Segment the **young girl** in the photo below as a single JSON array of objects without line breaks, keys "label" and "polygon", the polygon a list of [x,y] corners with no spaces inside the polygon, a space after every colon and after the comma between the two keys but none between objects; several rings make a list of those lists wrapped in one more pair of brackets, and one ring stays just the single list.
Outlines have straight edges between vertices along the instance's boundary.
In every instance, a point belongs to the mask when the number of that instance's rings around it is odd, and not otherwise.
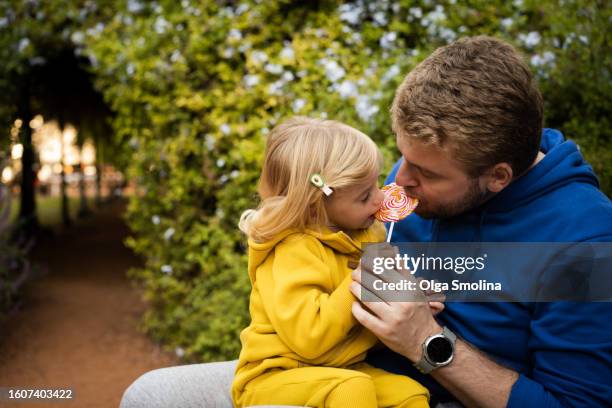
[{"label": "young girl", "polygon": [[251,324],[241,333],[242,348],[232,388],[232,396],[236,406],[279,404],[318,407],[428,407],[428,390],[412,379],[372,367],[363,362],[367,351],[377,342],[375,336],[356,322],[350,311],[354,298],[349,289],[352,270],[358,267],[364,242],[384,242],[386,229],[374,217],[384,198],[377,185],[382,159],[374,142],[364,134],[339,122],[296,117],[277,126],[269,133],[259,189],[261,202],[257,210],[248,210],[241,216],[240,227],[249,237],[249,260],[248,271],[252,286],[250,301]]}]

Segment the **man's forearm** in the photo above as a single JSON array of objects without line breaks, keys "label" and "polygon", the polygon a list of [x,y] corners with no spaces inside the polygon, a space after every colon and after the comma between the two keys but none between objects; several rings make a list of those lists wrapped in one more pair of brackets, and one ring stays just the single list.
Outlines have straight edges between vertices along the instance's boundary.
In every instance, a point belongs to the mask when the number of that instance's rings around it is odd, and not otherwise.
[{"label": "man's forearm", "polygon": [[467,407],[506,407],[511,389],[519,374],[494,362],[479,351],[470,347],[464,340],[458,339],[455,345],[455,354],[451,364],[433,371],[431,375],[435,379]]}]

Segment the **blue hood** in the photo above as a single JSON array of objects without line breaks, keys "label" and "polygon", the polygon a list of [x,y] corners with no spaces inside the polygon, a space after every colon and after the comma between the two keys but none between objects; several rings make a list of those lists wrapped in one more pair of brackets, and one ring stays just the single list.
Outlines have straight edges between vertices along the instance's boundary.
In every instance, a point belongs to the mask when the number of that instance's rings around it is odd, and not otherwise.
[{"label": "blue hood", "polygon": [[[436,318],[467,341],[496,360],[520,373],[519,379],[513,386],[508,404],[510,408],[527,406],[548,407],[574,406],[579,407],[608,406],[612,396],[612,386],[609,381],[612,364],[612,333],[602,317],[612,314],[612,303],[598,302],[509,303],[505,302],[446,302],[446,309]],[[396,224],[392,238],[394,242],[612,242],[612,203],[598,188],[598,182],[591,167],[584,161],[576,144],[565,140],[559,131],[544,128],[540,150],[546,155],[536,166],[480,207],[448,219],[426,220],[414,214]],[[375,366],[397,373],[408,375],[425,385],[441,400],[453,399],[431,376],[423,376],[414,369],[409,361],[388,349],[368,353],[368,361]],[[401,160],[395,165],[386,182],[393,182]]]}]

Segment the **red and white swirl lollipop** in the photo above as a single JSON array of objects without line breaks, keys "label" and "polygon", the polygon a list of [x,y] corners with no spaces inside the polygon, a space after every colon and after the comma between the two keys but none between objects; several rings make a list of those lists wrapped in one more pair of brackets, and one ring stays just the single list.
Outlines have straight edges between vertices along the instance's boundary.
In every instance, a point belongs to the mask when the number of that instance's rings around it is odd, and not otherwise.
[{"label": "red and white swirl lollipop", "polygon": [[388,184],[381,189],[385,195],[385,198],[381,207],[375,214],[375,217],[382,222],[391,222],[390,228],[387,238],[387,242],[389,242],[393,231],[394,224],[410,215],[418,205],[418,199],[407,196],[404,189],[395,183]]}]

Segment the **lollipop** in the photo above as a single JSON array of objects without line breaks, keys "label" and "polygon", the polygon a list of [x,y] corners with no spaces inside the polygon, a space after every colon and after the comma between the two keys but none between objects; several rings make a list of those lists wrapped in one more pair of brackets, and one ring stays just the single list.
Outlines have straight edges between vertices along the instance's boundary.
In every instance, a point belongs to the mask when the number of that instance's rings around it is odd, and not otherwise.
[{"label": "lollipop", "polygon": [[389,242],[393,231],[394,224],[410,215],[418,205],[418,199],[409,197],[406,194],[403,188],[394,183],[392,183],[383,187],[382,190],[385,194],[385,198],[381,207],[376,213],[375,216],[378,220],[385,222],[391,222],[390,228],[387,238],[387,242]]}]

